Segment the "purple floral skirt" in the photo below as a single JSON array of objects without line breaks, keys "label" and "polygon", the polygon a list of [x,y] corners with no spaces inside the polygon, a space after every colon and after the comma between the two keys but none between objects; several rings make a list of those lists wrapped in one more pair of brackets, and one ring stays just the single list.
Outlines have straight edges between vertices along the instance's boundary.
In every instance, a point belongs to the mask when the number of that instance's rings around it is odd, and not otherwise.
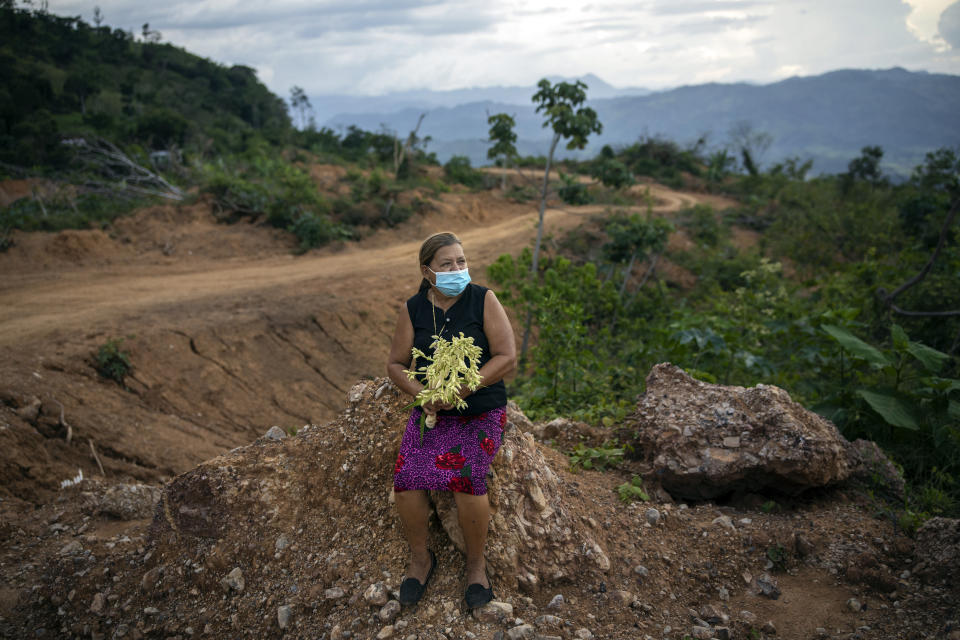
[{"label": "purple floral skirt", "polygon": [[395,466],[394,491],[423,490],[445,490],[480,495],[487,494],[486,477],[490,463],[501,445],[502,433],[507,420],[506,407],[500,407],[479,415],[467,416],[439,416],[433,429],[425,429],[422,444],[420,437],[420,408],[413,408],[404,433]]}]

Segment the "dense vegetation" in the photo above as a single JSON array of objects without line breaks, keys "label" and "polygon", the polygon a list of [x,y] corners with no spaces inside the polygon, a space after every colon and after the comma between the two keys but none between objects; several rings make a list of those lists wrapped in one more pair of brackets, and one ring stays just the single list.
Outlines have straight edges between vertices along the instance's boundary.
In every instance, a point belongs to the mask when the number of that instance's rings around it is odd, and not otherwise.
[{"label": "dense vegetation", "polygon": [[[526,367],[514,385],[515,398],[535,420],[563,415],[612,424],[630,412],[643,386],[643,377],[654,363],[670,360],[703,380],[737,385],[776,384],[790,391],[794,398],[834,421],[848,438],[874,439],[903,466],[913,489],[911,508],[918,513],[960,514],[960,297],[960,237],[956,217],[960,193],[960,156],[950,148],[932,152],[907,183],[893,185],[879,172],[880,149],[868,146],[843,175],[807,179],[808,167],[792,161],[763,172],[663,141],[647,140],[568,169],[596,175],[598,164],[626,166],[630,172],[672,179],[734,196],[741,204],[721,212],[702,205],[679,213],[674,222],[614,209],[555,241],[535,280],[530,278],[531,251],[516,258],[504,254],[488,271],[519,316],[532,312],[539,336]],[[667,262],[688,272],[695,285],[679,287],[655,276],[657,266]],[[666,238],[674,227],[690,240],[690,249],[666,249]],[[734,242],[733,227],[752,229],[760,234],[752,247]],[[920,273],[922,277],[906,288],[898,289]]]}]

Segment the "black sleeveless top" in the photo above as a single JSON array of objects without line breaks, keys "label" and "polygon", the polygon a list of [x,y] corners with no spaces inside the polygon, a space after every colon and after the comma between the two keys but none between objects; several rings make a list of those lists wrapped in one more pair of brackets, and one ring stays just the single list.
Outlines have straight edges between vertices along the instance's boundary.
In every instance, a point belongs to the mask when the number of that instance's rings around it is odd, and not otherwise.
[{"label": "black sleeveless top", "polygon": [[[464,336],[473,337],[475,345],[481,347],[482,353],[479,363],[480,368],[491,359],[489,343],[483,329],[484,305],[487,288],[471,283],[466,288],[460,298],[446,311],[434,306],[427,296],[428,289],[424,289],[406,301],[406,305],[414,331],[414,346],[432,357],[433,336],[437,333],[447,340],[463,332]],[[465,399],[468,406],[462,410],[439,411],[437,415],[477,415],[498,407],[505,406],[507,402],[505,385],[502,380],[488,386],[482,386]],[[418,367],[429,363],[417,362]]]}]

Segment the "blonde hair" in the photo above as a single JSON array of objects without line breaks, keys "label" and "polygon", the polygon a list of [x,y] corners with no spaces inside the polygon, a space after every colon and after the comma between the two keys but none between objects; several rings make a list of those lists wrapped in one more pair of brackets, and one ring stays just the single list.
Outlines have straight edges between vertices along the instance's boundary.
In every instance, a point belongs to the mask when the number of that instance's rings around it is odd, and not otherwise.
[{"label": "blonde hair", "polygon": [[[425,239],[421,246],[419,253],[419,266],[426,266],[431,263],[437,251],[441,248],[455,244],[463,245],[459,238],[452,232],[440,232],[432,235]],[[429,288],[431,284],[425,277],[421,282],[419,289],[421,291]]]}]

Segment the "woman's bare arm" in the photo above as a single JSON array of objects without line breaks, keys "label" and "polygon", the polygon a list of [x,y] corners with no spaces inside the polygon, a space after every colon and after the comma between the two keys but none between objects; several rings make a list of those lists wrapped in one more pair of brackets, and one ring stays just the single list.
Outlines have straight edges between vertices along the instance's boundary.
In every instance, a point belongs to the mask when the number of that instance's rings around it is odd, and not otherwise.
[{"label": "woman's bare arm", "polygon": [[395,332],[392,340],[387,368],[388,375],[393,383],[404,392],[412,396],[417,395],[424,386],[416,380],[410,380],[404,370],[409,369],[412,357],[411,352],[414,339],[414,331],[408,313],[405,301],[400,306]]},{"label": "woman's bare arm", "polygon": [[488,340],[491,359],[479,370],[483,386],[489,386],[501,380],[516,369],[517,363],[515,337],[507,315],[501,304],[492,290],[487,290],[484,308],[484,332]]}]

